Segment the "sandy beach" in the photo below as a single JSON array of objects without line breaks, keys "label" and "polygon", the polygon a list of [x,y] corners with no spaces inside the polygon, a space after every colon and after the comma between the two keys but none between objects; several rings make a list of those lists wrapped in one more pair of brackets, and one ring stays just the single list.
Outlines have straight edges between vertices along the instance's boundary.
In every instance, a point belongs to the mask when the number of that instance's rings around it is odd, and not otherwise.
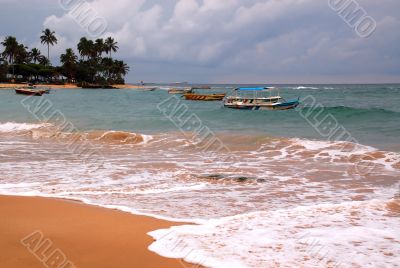
[{"label": "sandy beach", "polygon": [[[153,241],[147,232],[180,224],[135,215],[88,205],[73,201],[32,197],[20,197],[0,196],[0,234],[1,238],[0,247],[0,267],[26,268],[47,267],[62,267],[57,263],[62,262],[64,266],[69,268],[76,267],[94,268],[109,267],[175,267],[180,268],[184,267],[184,263],[177,259],[167,259],[150,252],[147,248]],[[186,263],[187,267],[192,267]]]},{"label": "sandy beach", "polygon": [[[37,86],[42,86],[53,89],[59,88],[68,89],[79,89],[76,84],[54,85],[56,84],[47,84],[45,85],[39,85]],[[5,83],[0,83],[0,89],[8,89],[12,88],[25,86],[25,84],[21,84]],[[138,85],[126,84],[122,84],[120,85],[113,85],[115,88],[120,89],[135,88],[139,88],[142,87]]]}]

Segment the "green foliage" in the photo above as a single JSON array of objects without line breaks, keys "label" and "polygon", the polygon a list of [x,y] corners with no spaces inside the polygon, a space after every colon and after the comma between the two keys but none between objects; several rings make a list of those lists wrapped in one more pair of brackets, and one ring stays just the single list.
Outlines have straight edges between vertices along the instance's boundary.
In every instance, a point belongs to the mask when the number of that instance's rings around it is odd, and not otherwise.
[{"label": "green foliage", "polygon": [[[71,48],[67,49],[60,57],[61,66],[57,67],[50,66],[49,58],[42,55],[40,51],[36,48],[29,49],[22,44],[19,44],[15,37],[7,36],[2,43],[4,50],[0,55],[0,80],[3,81],[7,80],[7,73],[14,74],[14,78],[26,81],[51,80],[54,84],[54,79],[60,75],[67,77],[70,82],[74,80],[86,84],[94,86],[99,85],[107,87],[108,85],[124,83],[124,77],[129,70],[129,66],[122,61],[111,59],[111,52],[116,52],[118,49],[117,43],[113,38],[109,37],[104,40],[100,38],[95,41],[82,37],[77,45],[80,60]],[[46,44],[48,48],[48,56],[49,56],[49,46],[57,43],[57,39],[52,31],[45,29],[40,39],[42,44]],[[105,52],[108,57],[102,57]]]}]

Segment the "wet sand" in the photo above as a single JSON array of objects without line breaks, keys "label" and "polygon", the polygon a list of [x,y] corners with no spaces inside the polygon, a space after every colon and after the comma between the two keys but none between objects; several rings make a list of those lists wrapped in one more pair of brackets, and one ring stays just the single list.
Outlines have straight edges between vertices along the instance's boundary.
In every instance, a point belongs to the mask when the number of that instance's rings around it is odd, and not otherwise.
[{"label": "wet sand", "polygon": [[180,268],[193,266],[176,259],[170,259],[159,256],[147,249],[153,240],[146,232],[180,224],[142,216],[136,216],[131,214],[83,204],[79,202],[64,200],[33,197],[18,197],[0,196],[0,267],[26,268],[46,267],[83,267],[88,268],[115,267],[175,267]]}]

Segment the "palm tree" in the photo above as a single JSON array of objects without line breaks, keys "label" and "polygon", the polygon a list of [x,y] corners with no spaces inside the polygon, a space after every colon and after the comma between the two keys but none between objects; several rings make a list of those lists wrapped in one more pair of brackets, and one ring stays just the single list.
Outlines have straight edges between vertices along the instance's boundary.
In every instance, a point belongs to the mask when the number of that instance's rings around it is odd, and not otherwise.
[{"label": "palm tree", "polygon": [[111,53],[111,52],[115,52],[120,48],[116,45],[119,43],[115,42],[115,41],[112,37],[108,37],[105,41],[104,46],[105,44],[105,51],[107,54],[110,53],[110,58],[112,58]]},{"label": "palm tree", "polygon": [[42,57],[40,50],[36,49],[38,48],[35,48],[31,49],[30,53],[30,57],[34,64],[35,64],[39,61],[40,57]]},{"label": "palm tree", "polygon": [[78,57],[75,54],[71,48],[67,48],[65,54],[60,55],[60,61],[63,65],[62,66],[69,80],[70,81],[71,81],[75,68],[76,70],[76,65]]},{"label": "palm tree", "polygon": [[48,59],[50,63],[49,53],[49,49],[50,45],[58,44],[57,43],[57,39],[55,35],[55,32],[47,28],[41,33],[44,35],[40,36],[41,42],[43,44],[47,44],[48,52]]},{"label": "palm tree", "polygon": [[100,38],[98,39],[96,39],[94,45],[94,49],[96,50],[96,54],[98,54],[95,56],[101,57],[103,52],[105,51],[105,47],[104,40]]},{"label": "palm tree", "polygon": [[2,54],[4,58],[7,58],[10,64],[12,64],[14,60],[16,52],[17,52],[18,46],[19,45],[15,37],[9,36],[4,39],[4,41],[0,43],[4,46],[4,50]]},{"label": "palm tree", "polygon": [[29,56],[29,52],[27,51],[28,47],[27,47],[22,44],[18,44],[18,45],[16,48],[14,58],[14,63],[20,64],[24,64],[29,62],[30,61]]},{"label": "palm tree", "polygon": [[119,80],[128,73],[129,69],[130,69],[128,65],[122,61],[115,60],[113,65],[112,72],[114,76],[114,80]]},{"label": "palm tree", "polygon": [[85,59],[85,56],[89,56],[90,54],[89,50],[90,45],[89,41],[86,37],[82,37],[79,42],[77,46],[78,51],[83,60]]},{"label": "palm tree", "polygon": [[46,66],[50,64],[49,59],[44,56],[41,55],[39,59],[38,58],[38,62],[40,65],[44,65]]},{"label": "palm tree", "polygon": [[8,59],[9,64],[12,66],[13,74],[14,77],[14,63],[15,57],[18,51],[18,47],[19,45],[15,37],[9,36],[5,38],[3,42],[0,43],[5,47],[5,48],[2,54],[3,57]]}]

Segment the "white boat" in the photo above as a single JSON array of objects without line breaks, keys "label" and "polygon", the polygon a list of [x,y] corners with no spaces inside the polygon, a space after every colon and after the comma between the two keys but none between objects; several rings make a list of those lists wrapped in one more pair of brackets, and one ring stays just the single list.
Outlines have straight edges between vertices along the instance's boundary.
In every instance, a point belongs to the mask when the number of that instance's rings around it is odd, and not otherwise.
[{"label": "white boat", "polygon": [[[296,108],[299,104],[299,99],[286,101],[285,99],[281,97],[278,91],[278,95],[272,95],[272,92],[277,89],[271,87],[258,87],[250,88],[243,87],[235,89],[236,95],[226,97],[224,101],[224,106],[228,108],[234,109],[247,110],[287,110]],[[244,93],[252,92],[254,96],[249,96]],[[263,96],[267,91],[270,96]]]}]

